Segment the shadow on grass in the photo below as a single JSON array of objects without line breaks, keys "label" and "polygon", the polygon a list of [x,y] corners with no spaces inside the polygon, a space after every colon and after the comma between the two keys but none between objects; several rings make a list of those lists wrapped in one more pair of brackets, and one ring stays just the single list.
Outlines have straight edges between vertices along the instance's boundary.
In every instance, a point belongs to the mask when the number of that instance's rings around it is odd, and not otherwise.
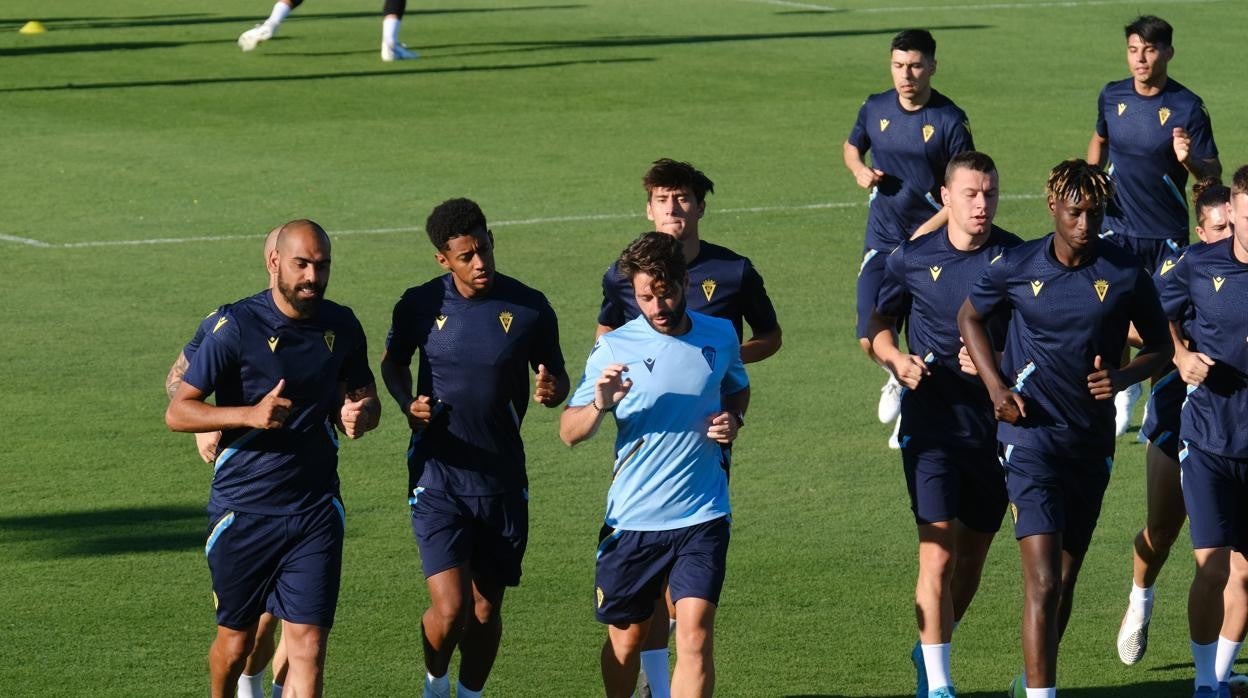
[{"label": "shadow on grass", "polygon": [[203,506],[151,506],[0,517],[0,550],[4,550],[4,557],[54,558],[190,550],[202,547],[206,534],[207,515]]},{"label": "shadow on grass", "polygon": [[187,41],[105,42],[64,45],[40,45],[0,48],[0,57],[95,52],[104,52],[155,49],[177,48],[196,45],[235,44],[235,39],[221,39],[217,40]]},{"label": "shadow on grass", "polygon": [[[205,13],[182,13],[178,14],[149,15],[124,17],[55,17],[46,19],[37,17],[11,18],[0,18],[0,30],[19,27],[29,19],[39,19],[51,30],[132,28],[182,26],[217,24],[256,24],[265,18],[259,14],[244,16],[222,16]],[[483,8],[460,7],[448,8],[410,8],[405,13],[406,17],[451,14],[468,14],[579,9],[586,8],[585,4],[545,4],[511,7]],[[380,8],[375,11],[342,12],[328,13],[296,12],[291,16],[292,21],[352,19],[361,18],[381,18]]]},{"label": "shadow on grass", "polygon": [[214,84],[233,84],[289,82],[354,78],[416,76],[451,73],[500,72],[555,68],[584,65],[593,66],[610,64],[650,62],[653,58],[621,58],[617,59],[552,61],[537,63],[501,65],[440,67],[425,67],[428,63],[415,62],[416,67],[409,69],[388,67],[384,69],[295,75],[206,77],[202,78],[180,78],[144,81],[125,81],[4,88],[0,88],[0,93],[45,92],[201,85]]},{"label": "shadow on grass", "polygon": [[[1072,688],[1061,688],[1061,695],[1065,698],[1171,698],[1188,695],[1192,690],[1191,678],[1177,680],[1145,682],[1116,686]],[[863,698],[875,694],[853,693],[803,693],[799,694],[786,694],[781,698]],[[999,691],[959,693],[959,698],[1001,698],[1009,681],[1007,678]],[[914,693],[891,696],[873,697],[876,698],[913,698]]]}]

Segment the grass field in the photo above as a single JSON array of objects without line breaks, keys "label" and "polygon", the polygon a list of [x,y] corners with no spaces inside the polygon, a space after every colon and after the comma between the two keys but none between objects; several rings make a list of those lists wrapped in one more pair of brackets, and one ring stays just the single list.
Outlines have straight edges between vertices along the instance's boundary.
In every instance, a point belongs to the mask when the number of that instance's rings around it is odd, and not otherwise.
[{"label": "grass field", "polygon": [[[997,221],[1028,238],[1049,230],[1040,192],[1051,165],[1085,152],[1101,85],[1126,76],[1121,26],[1141,11],[1163,15],[1177,27],[1173,74],[1206,99],[1227,170],[1248,159],[1240,51],[1247,12],[1240,0],[944,0],[936,4],[905,0],[482,0],[413,4],[402,33],[423,59],[389,66],[378,61],[378,1],[310,0],[255,54],[240,54],[234,38],[267,11],[267,1],[6,0],[0,8],[0,419],[0,695],[203,695],[213,614],[202,544],[210,468],[197,460],[190,437],[165,430],[163,376],[204,312],[261,288],[260,237],[273,224],[307,215],[333,232],[335,262],[329,297],[354,307],[378,356],[393,303],[404,289],[438,273],[420,226],[432,205],[450,196],[473,196],[493,220],[500,269],[545,291],[559,313],[570,372],[578,373],[591,342],[602,270],[645,225],[639,176],[657,156],[692,160],[716,180],[702,235],[751,256],[764,274],[785,331],[782,353],[751,370],[754,405],[734,460],[734,536],[717,634],[719,693],[725,696],[912,696],[914,534],[898,461],[873,413],[882,374],[861,357],[852,336],[853,294],[866,200],[840,162],[840,147],[865,95],[888,88],[887,41],[899,28],[928,26],[940,42],[937,86],[970,113],[977,145],[997,158],[1005,197]],[[610,471],[610,434],[570,451],[556,439],[556,412],[534,408],[525,424],[532,486],[532,530],[523,586],[507,594],[504,646],[487,690],[494,696],[600,696],[596,657],[603,631],[592,617],[593,553]],[[381,429],[343,448],[340,468],[349,517],[344,584],[329,654],[327,690],[336,696],[417,695],[423,584],[406,514],[405,427],[387,399]],[[1095,698],[1187,695],[1192,677],[1184,611],[1191,564],[1184,535],[1161,578],[1150,654],[1134,669],[1119,664],[1112,643],[1129,586],[1131,538],[1143,520],[1143,451],[1132,434],[1120,440],[1118,461],[1059,665],[1063,694]],[[1018,556],[1007,523],[989,560],[980,596],[955,637],[954,672],[962,697],[997,695],[1020,668]],[[37,17],[50,33],[23,37],[16,28]]]}]

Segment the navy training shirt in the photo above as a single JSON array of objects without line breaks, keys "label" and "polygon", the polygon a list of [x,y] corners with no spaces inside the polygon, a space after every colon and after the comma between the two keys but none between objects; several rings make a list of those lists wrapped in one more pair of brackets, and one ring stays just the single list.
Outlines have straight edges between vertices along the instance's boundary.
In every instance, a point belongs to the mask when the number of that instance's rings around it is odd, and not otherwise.
[{"label": "navy training shirt", "polygon": [[1185,195],[1188,173],[1173,152],[1173,128],[1184,127],[1191,138],[1190,157],[1196,161],[1218,157],[1209,116],[1200,97],[1170,78],[1160,94],[1149,97],[1138,95],[1132,78],[1106,84],[1098,99],[1096,133],[1108,141],[1108,159],[1106,165],[1115,185],[1115,195],[1107,208],[1101,231],[1139,238],[1189,240],[1189,213]]},{"label": "navy training shirt", "polygon": [[407,366],[418,349],[420,353],[415,379],[416,394],[441,399],[443,408],[427,428],[412,435],[408,458],[409,472],[408,495],[418,486],[466,496],[481,496],[520,491],[528,486],[520,428],[530,400],[530,377],[541,363],[555,376],[564,370],[556,314],[543,294],[510,277],[498,273],[489,294],[480,299],[467,299],[458,292],[449,273],[406,291],[395,305],[387,345],[387,357]]},{"label": "navy training shirt", "polygon": [[[731,321],[740,342],[743,338],[743,319],[756,335],[773,331],[778,325],[776,312],[766,291],[763,280],[749,259],[721,246],[701,241],[698,254],[688,265],[689,283],[687,299],[689,309]],[[620,275],[616,263],[612,263],[602,279],[603,299],[598,319],[600,325],[617,328],[640,315],[631,280]]]},{"label": "navy training shirt", "polygon": [[1094,372],[1094,356],[1101,355],[1103,368],[1117,366],[1132,322],[1147,346],[1162,346],[1169,341],[1168,329],[1152,279],[1129,252],[1097,237],[1091,241],[1096,256],[1079,267],[1068,267],[1058,262],[1053,251],[1053,233],[1006,251],[1002,259],[987,268],[968,297],[976,311],[986,317],[1004,306],[1012,311],[1001,366],[1002,373],[1024,400],[1027,415],[1016,424],[998,423],[998,441],[1008,444],[1079,457],[1111,457],[1114,451],[1114,401],[1094,399],[1087,386],[1087,376]]},{"label": "navy training shirt", "polygon": [[1248,458],[1248,430],[1244,425],[1244,417],[1248,412],[1248,312],[1248,266],[1235,258],[1233,251],[1234,237],[1213,243],[1190,248],[1170,273],[1171,278],[1162,290],[1162,300],[1167,316],[1176,321],[1183,321],[1185,307],[1190,305],[1195,314],[1188,329],[1198,350],[1216,361],[1204,382],[1190,390],[1182,412],[1181,438],[1208,452],[1236,459]]},{"label": "navy training shirt", "polygon": [[870,166],[886,173],[881,182],[871,190],[864,248],[889,252],[942,208],[940,192],[948,162],[958,153],[975,149],[966,113],[941,93],[932,90],[930,99],[921,109],[911,112],[903,109],[895,89],[869,96],[861,108],[847,141],[865,156],[870,151]]},{"label": "navy training shirt", "polygon": [[366,337],[351,309],[323,299],[313,319],[291,320],[276,307],[269,289],[232,304],[228,311],[209,319],[213,326],[192,358],[184,381],[207,394],[215,393],[217,406],[255,406],[283,378],[286,384],[281,395],[293,403],[283,427],[276,429],[237,428],[223,431],[212,484],[210,503],[220,509],[270,515],[295,514],[320,506],[340,492],[337,471],[337,439],[332,424],[340,411],[343,384],[349,393],[375,382],[368,365]]},{"label": "navy training shirt", "polygon": [[184,347],[182,351],[184,357],[189,361],[198,350],[204,339],[204,337],[211,333],[218,319],[222,316],[227,313],[231,305],[227,303],[218,307],[205,316],[198,325],[195,332],[192,337]]},{"label": "navy training shirt", "polygon": [[[930,371],[916,389],[904,391],[901,404],[902,434],[911,444],[964,448],[993,447],[996,442],[996,421],[991,400],[980,378],[962,372],[957,358],[962,345],[957,324],[957,312],[986,268],[1001,258],[1005,250],[1023,243],[1019,237],[994,226],[983,246],[973,251],[960,251],[949,242],[947,226],[900,245],[886,260],[884,280],[879,291],[876,310],[882,315],[906,319],[908,352],[923,358]],[[995,346],[1003,342],[1008,313],[997,312],[988,327]]]}]

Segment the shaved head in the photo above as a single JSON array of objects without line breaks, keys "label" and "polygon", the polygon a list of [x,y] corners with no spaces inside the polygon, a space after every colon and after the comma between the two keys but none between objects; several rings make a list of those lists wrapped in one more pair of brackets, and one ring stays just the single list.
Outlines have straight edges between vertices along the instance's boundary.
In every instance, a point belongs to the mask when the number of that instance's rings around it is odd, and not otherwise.
[{"label": "shaved head", "polygon": [[265,239],[263,255],[266,262],[272,250],[276,249],[277,239],[284,225],[279,225],[268,232]]},{"label": "shaved head", "polygon": [[274,245],[276,250],[283,255],[290,255],[294,245],[314,243],[323,246],[325,253],[328,254],[330,250],[330,240],[324,229],[314,221],[307,219],[297,219],[284,224],[278,231]]},{"label": "shaved head", "polygon": [[285,302],[278,305],[288,316],[295,318],[307,318],[314,314],[322,299],[329,280],[331,259],[330,254],[330,239],[322,227],[309,219],[297,219],[287,223],[280,228],[276,236],[275,246],[268,256],[268,268],[276,283],[276,298]]}]

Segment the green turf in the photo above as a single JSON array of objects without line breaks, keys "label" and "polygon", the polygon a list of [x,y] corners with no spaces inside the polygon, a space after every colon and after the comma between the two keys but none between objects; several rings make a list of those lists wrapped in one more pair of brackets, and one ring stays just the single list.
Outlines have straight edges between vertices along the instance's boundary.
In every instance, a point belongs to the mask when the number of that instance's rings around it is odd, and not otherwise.
[{"label": "green turf", "polygon": [[[0,457],[0,695],[203,695],[213,615],[202,545],[210,469],[195,459],[190,438],[162,426],[164,372],[204,312],[261,287],[260,235],[296,215],[314,217],[335,233],[331,297],[355,307],[378,355],[392,305],[402,290],[438,273],[419,228],[432,205],[452,195],[476,197],[495,224],[501,269],[545,291],[561,316],[565,352],[575,375],[589,348],[601,272],[626,241],[645,228],[639,174],[660,155],[693,160],[717,181],[703,235],[752,257],[764,274],[786,333],[782,353],[751,370],[755,404],[735,456],[734,537],[717,634],[719,693],[726,696],[903,696],[912,691],[914,537],[897,458],[873,414],[882,374],[861,357],[852,338],[852,293],[865,216],[864,196],[840,163],[840,147],[864,96],[888,88],[886,41],[901,27],[929,26],[940,41],[938,87],[969,111],[978,146],[995,157],[1002,172],[1001,224],[1029,238],[1048,230],[1040,194],[1049,166],[1085,152],[1099,87],[1126,75],[1121,26],[1138,12],[1161,13],[1177,27],[1173,74],[1206,99],[1228,170],[1248,156],[1238,53],[1246,12],[1240,2],[815,0],[795,3],[736,0],[534,0],[413,3],[402,35],[424,58],[395,66],[378,61],[377,1],[310,0],[274,40],[245,56],[233,40],[267,10],[267,0],[159,3],[148,0],[6,0],[0,10],[0,234],[47,244],[0,241],[0,417],[6,428]],[[507,595],[505,641],[488,691],[495,696],[598,695],[597,654],[603,631],[591,617],[593,552],[609,475],[609,433],[572,451],[557,442],[554,412],[534,407],[525,426],[532,484],[532,532],[523,586]],[[342,451],[341,471],[349,521],[343,590],[329,654],[327,688],[333,695],[416,695],[420,616],[426,601],[405,507],[404,430],[388,400],[382,428]],[[1079,696],[1175,696],[1191,690],[1183,601],[1191,567],[1184,536],[1163,576],[1147,660],[1131,670],[1118,664],[1112,642],[1129,584],[1129,540],[1143,520],[1142,446],[1122,438],[1119,459],[1062,653],[1060,685]],[[981,594],[957,636],[953,670],[963,697],[998,694],[1020,668],[1018,556],[1007,526],[990,558]],[[51,30],[41,37],[16,34],[20,24],[38,18]],[[181,243],[107,244],[170,238]]]}]

